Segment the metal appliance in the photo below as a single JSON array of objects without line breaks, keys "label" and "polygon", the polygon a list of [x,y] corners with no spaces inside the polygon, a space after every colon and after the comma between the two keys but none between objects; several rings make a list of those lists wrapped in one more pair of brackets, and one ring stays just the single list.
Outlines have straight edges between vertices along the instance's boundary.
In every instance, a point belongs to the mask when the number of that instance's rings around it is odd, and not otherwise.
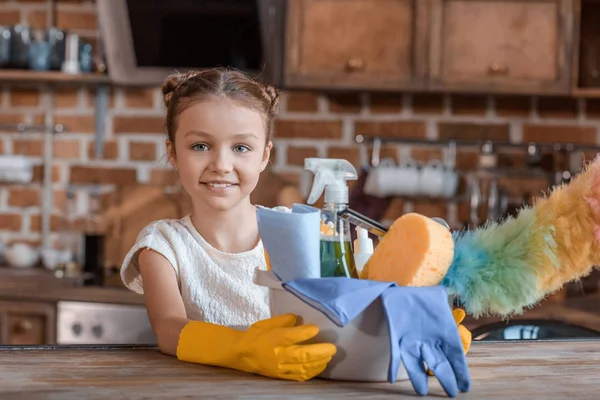
[{"label": "metal appliance", "polygon": [[145,307],[140,306],[68,301],[62,301],[57,303],[57,344],[156,344],[156,338],[152,330]]}]

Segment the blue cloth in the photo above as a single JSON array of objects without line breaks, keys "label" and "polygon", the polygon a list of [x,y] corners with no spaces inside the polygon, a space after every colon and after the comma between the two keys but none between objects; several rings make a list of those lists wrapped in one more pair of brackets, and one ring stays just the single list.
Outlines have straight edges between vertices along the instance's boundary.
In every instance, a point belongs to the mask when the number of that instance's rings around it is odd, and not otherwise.
[{"label": "blue cloth", "polygon": [[307,205],[293,204],[291,212],[268,208],[259,207],[257,211],[259,234],[270,261],[272,272],[282,281],[286,281],[304,278],[320,278],[320,209]]},{"label": "blue cloth", "polygon": [[415,391],[420,395],[426,395],[428,391],[428,378],[423,362],[433,372],[449,397],[456,397],[459,391],[468,392],[470,388],[470,374],[458,330],[449,305],[447,293],[443,286],[419,287],[403,287],[392,283],[337,277],[336,278],[302,279],[284,282],[283,287],[303,301],[322,312],[338,326],[343,327],[363,311],[374,301],[381,296],[384,311],[389,327],[390,347],[391,351],[388,378],[389,383],[395,382],[402,361]]}]

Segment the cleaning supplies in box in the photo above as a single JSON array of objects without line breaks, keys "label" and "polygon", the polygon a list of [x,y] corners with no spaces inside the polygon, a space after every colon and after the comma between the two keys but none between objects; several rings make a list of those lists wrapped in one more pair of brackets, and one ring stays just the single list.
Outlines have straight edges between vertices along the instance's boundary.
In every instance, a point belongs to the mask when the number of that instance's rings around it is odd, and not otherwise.
[{"label": "cleaning supplies in box", "polygon": [[307,205],[293,204],[291,212],[274,209],[259,207],[257,211],[259,233],[270,265],[273,272],[280,280],[285,281],[303,278],[320,278],[320,261],[319,257],[320,235],[319,229],[320,225],[320,209]]},{"label": "cleaning supplies in box", "polygon": [[449,396],[455,397],[459,390],[466,393],[470,387],[470,376],[467,362],[461,339],[448,303],[448,297],[445,288],[440,285],[424,287],[401,287],[392,282],[386,282],[341,278],[322,278],[320,279],[302,279],[283,283],[283,288],[314,308],[319,310],[338,326],[343,327],[363,312],[372,303],[380,298],[388,326],[391,355],[387,379],[391,383],[396,381],[400,364],[404,365],[414,389],[419,395],[426,395],[428,391],[427,373],[423,366],[423,361],[433,373]]},{"label": "cleaning supplies in box", "polygon": [[305,163],[305,169],[312,171],[315,175],[311,191],[307,200],[307,204],[314,204],[320,197],[324,190],[324,206],[321,211],[320,246],[321,277],[344,276],[358,279],[358,274],[355,268],[349,222],[339,216],[339,212],[347,208],[349,200],[347,180],[355,180],[358,176],[354,166],[346,160],[338,159],[306,158]]}]

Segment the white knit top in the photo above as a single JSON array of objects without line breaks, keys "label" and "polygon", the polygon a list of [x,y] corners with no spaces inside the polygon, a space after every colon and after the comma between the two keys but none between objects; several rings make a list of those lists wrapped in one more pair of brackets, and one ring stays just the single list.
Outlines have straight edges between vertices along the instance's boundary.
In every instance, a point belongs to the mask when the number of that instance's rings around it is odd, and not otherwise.
[{"label": "white knit top", "polygon": [[[199,233],[192,224],[190,214],[181,219],[167,219],[155,221],[149,224],[140,232],[134,245],[124,259],[121,270],[121,278],[126,287],[139,294],[143,294],[143,284],[139,269],[138,256],[140,250],[148,248],[163,255],[172,265],[176,274],[188,319],[203,321],[234,327],[247,327],[257,321],[270,317],[268,294],[268,289],[252,283],[255,268],[267,270],[262,241],[254,248],[246,252],[232,254],[223,252],[210,245]],[[290,212],[289,208],[277,207],[278,210]]]}]

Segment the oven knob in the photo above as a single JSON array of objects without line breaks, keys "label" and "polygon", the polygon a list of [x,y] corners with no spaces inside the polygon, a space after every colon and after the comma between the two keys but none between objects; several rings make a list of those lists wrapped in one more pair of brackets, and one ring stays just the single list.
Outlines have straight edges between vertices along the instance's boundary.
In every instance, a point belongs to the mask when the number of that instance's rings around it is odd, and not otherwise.
[{"label": "oven knob", "polygon": [[73,333],[77,336],[81,333],[82,329],[82,327],[80,323],[76,323],[72,325],[72,329]]},{"label": "oven knob", "polygon": [[102,335],[102,326],[100,325],[94,325],[92,328],[93,334],[98,338],[100,338]]}]

